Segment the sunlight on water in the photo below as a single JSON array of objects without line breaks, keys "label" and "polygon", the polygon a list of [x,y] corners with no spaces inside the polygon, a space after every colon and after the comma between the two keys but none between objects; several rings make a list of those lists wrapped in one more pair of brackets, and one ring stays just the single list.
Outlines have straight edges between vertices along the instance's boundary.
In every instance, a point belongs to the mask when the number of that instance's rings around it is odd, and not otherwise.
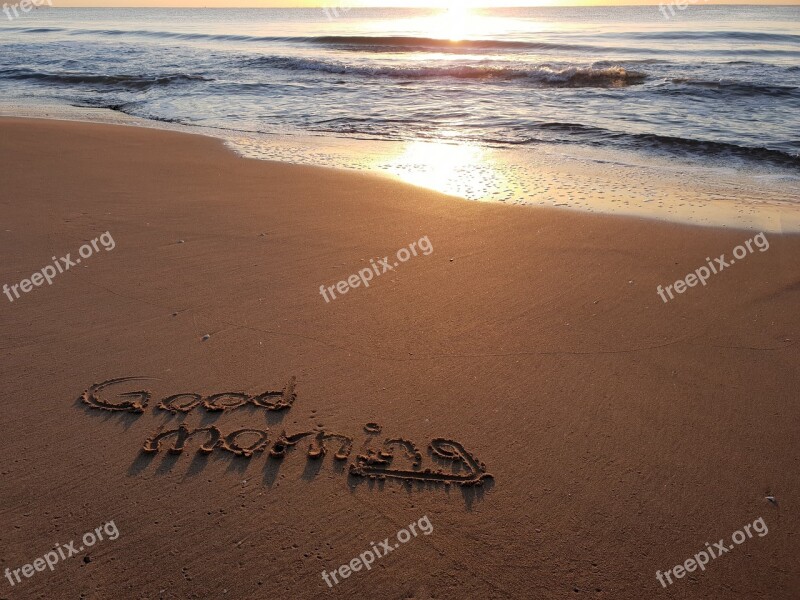
[{"label": "sunlight on water", "polygon": [[390,34],[400,34],[404,32],[412,32],[432,38],[449,40],[454,43],[454,48],[458,48],[458,42],[473,39],[510,35],[522,26],[527,33],[542,29],[546,26],[529,19],[523,24],[517,19],[490,13],[478,8],[473,8],[464,0],[454,0],[448,7],[431,15],[399,19],[377,24],[381,33]]},{"label": "sunlight on water", "polygon": [[382,171],[390,173],[411,184],[453,195],[476,199],[485,199],[487,192],[505,188],[507,183],[501,169],[495,167],[490,150],[477,144],[415,141],[406,144],[400,153],[376,166]]},{"label": "sunlight on water", "polygon": [[465,3],[454,1],[447,11],[439,18],[442,24],[437,24],[435,31],[443,31],[446,37],[452,41],[459,41],[470,35],[474,31],[479,30],[481,19],[475,15]]}]

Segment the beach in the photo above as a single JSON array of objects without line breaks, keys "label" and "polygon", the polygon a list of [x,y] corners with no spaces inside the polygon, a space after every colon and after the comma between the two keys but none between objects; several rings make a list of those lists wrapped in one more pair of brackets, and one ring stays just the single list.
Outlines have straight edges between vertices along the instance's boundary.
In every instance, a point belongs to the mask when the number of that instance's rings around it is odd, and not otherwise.
[{"label": "beach", "polygon": [[450,7],[384,8],[357,6],[350,10],[246,8],[42,8],[13,20],[0,19],[0,115],[117,121],[215,136],[246,157],[385,174],[451,195],[482,201],[651,217],[692,224],[800,232],[798,110],[800,106],[800,9],[796,6],[711,6],[701,3],[665,12],[655,5],[634,6],[478,8],[466,0]]},{"label": "beach", "polygon": [[[211,137],[116,125],[0,118],[2,283],[19,287],[0,297],[4,415],[0,429],[1,565],[0,598],[292,598],[615,598],[794,599],[800,589],[797,455],[800,238],[796,233],[708,227],[560,209],[467,201],[373,174],[242,158]],[[663,585],[657,577],[721,540],[730,549]],[[33,560],[72,540],[84,550],[39,570]],[[55,274],[37,285],[33,276],[52,264]]]}]

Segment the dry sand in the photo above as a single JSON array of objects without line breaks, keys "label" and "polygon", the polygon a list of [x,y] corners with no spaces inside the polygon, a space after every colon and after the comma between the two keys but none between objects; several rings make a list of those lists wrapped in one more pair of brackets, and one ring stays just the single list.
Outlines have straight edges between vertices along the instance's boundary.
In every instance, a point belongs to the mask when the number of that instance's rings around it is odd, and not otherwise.
[{"label": "dry sand", "polygon": [[[698,598],[800,598],[799,445],[800,236],[769,235],[769,251],[754,253],[664,305],[654,288],[673,282],[755,234],[634,219],[467,202],[373,176],[242,159],[209,138],[116,126],[7,119],[0,121],[2,283],[15,284],[108,230],[116,243],[12,302],[0,294],[3,418],[0,427],[0,569],[16,569],[113,519],[119,534],[14,585],[0,578],[0,598],[95,599],[287,599]],[[347,474],[351,464],[388,437],[414,441],[434,479],[446,479],[457,462],[430,457],[429,442],[440,437],[463,444],[467,459],[451,485],[402,479],[414,466],[397,445],[386,466],[402,476],[381,481]],[[192,428],[216,426],[223,436],[243,428],[269,431],[269,446],[249,459],[222,448],[198,455],[199,436],[180,454],[140,452],[147,437],[185,422]],[[201,406],[176,416],[158,408],[159,400],[177,393],[242,393],[216,400],[235,404],[248,396],[280,390],[296,377],[294,404],[277,412],[253,404],[217,414]],[[426,235],[434,248],[328,304],[318,292]],[[769,530],[663,589],[655,577],[762,516]],[[322,577],[425,515],[434,533],[419,536],[329,589]],[[354,438],[346,460],[308,458],[309,436],[276,460],[268,451],[281,435],[320,430]],[[79,399],[92,384],[123,377],[153,377],[118,384],[95,395],[110,404],[138,399],[120,393],[147,390],[151,400],[141,413],[96,410]],[[472,456],[492,475],[479,486],[459,486]],[[370,421],[383,427],[380,435],[364,431]]]}]

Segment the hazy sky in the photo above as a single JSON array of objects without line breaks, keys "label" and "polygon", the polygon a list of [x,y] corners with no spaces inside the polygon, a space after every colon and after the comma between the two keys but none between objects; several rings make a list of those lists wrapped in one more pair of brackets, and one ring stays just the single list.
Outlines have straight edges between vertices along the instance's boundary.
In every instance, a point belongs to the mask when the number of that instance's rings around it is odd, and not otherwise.
[{"label": "hazy sky", "polygon": [[[368,6],[445,7],[453,4],[473,6],[548,6],[573,5],[658,4],[667,0],[52,0],[54,6],[134,6],[169,7],[298,7],[355,7]],[[800,0],[684,0],[694,4],[767,4],[800,5]]]}]

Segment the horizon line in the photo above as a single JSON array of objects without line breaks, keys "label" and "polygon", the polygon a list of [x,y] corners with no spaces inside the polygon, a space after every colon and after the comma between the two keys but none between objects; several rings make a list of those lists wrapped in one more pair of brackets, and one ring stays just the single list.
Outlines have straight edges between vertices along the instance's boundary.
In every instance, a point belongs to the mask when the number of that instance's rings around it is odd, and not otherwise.
[{"label": "horizon line", "polygon": [[[54,9],[77,8],[110,9],[226,9],[296,9],[300,10],[317,9],[336,9],[341,10],[364,9],[432,9],[447,10],[447,6],[433,5],[429,6],[387,5],[355,5],[347,6],[328,4],[296,5],[288,6],[282,5],[256,6],[252,4],[230,5],[197,5],[161,4],[157,6],[152,6],[144,4],[132,5],[94,5],[90,4],[49,6]],[[629,2],[625,0],[603,4],[594,3],[594,0],[577,0],[563,3],[559,0],[555,0],[559,4],[542,4],[491,6],[471,6],[472,9],[553,8],[574,7],[579,8],[650,7],[664,0],[652,0],[648,2]],[[800,7],[800,3],[770,2],[754,2],[747,0],[740,2],[733,1],[697,0],[693,2],[689,0],[690,4],[722,6],[781,7]]]}]

